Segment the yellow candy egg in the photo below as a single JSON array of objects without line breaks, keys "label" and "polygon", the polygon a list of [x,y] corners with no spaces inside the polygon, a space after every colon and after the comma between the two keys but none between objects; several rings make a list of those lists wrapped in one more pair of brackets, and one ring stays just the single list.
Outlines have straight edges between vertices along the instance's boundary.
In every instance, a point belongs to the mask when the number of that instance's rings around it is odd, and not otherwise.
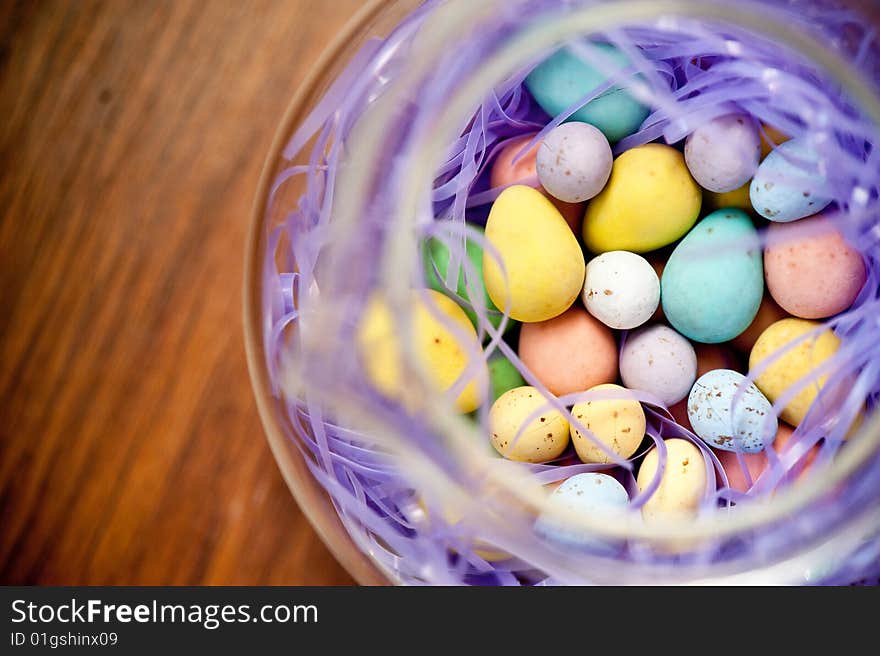
[{"label": "yellow candy egg", "polygon": [[[414,290],[409,307],[414,350],[432,385],[440,394],[449,390],[465,371],[469,363],[469,354],[480,353],[480,344],[475,329],[461,307],[448,297],[433,290]],[[357,331],[357,340],[368,378],[382,393],[413,408],[420,402],[403,380],[400,341],[402,337],[387,302],[375,294],[367,303]],[[488,372],[484,361],[478,371],[455,400],[456,409],[465,413],[475,410],[480,404],[480,390]],[[437,314],[449,318],[462,335],[455,334],[438,318]]]},{"label": "yellow candy egg", "polygon": [[[692,516],[698,508],[706,489],[707,479],[704,459],[698,448],[687,440],[675,438],[664,440],[667,450],[667,458],[658,488],[642,508],[643,519],[650,521],[663,518],[680,519]],[[653,480],[658,468],[659,460],[658,450],[654,448],[646,454],[637,476],[637,483],[640,491],[647,489]]]},{"label": "yellow candy egg", "polygon": [[721,209],[733,208],[740,209],[747,212],[754,212],[750,196],[750,181],[741,187],[729,192],[719,193],[706,191],[704,203],[709,210],[713,211]]},{"label": "yellow candy egg", "polygon": [[580,246],[563,217],[550,201],[537,190],[521,185],[514,185],[504,190],[493,203],[486,226],[485,237],[497,250],[507,272],[507,281],[499,264],[488,250],[484,251],[483,268],[486,288],[492,300],[499,309],[504,309],[510,299],[509,315],[516,320],[526,322],[543,321],[557,316],[570,307],[582,289],[585,272],[585,262]]},{"label": "yellow candy egg", "polygon": [[[542,463],[559,457],[569,444],[569,423],[562,413],[549,407],[547,399],[535,387],[523,386],[508,391],[496,400],[490,409],[489,418],[491,436],[490,440],[494,448],[507,459],[521,462]],[[529,417],[542,407],[546,410],[529,421]]]},{"label": "yellow candy egg", "polygon": [[[471,544],[474,553],[488,562],[496,562],[506,560],[510,558],[510,554],[494,548],[489,544],[479,539],[475,539]],[[463,518],[462,514],[459,510],[449,506],[443,506],[440,512],[444,522],[448,525],[452,526],[459,523]],[[431,517],[428,507],[422,498],[419,498],[417,502],[418,511],[424,514],[425,519],[430,523]]]},{"label": "yellow candy egg", "polygon": [[[646,427],[646,419],[642,406],[638,401],[622,398],[615,399],[586,401],[576,404],[572,411],[573,417],[581,422],[592,433],[592,437],[582,433],[572,425],[572,439],[576,451],[581,460],[586,463],[608,463],[613,461],[593,440],[598,440],[615,454],[625,459],[633,455],[644,438]],[[612,384],[604,384],[593,387],[589,391],[615,390],[626,393],[625,388]]]},{"label": "yellow candy egg", "polygon": [[[827,375],[813,377],[812,373],[838,351],[841,340],[830,330],[825,330],[815,336],[805,339],[777,358],[756,378],[755,383],[771,402],[776,402],[789,388],[805,379],[812,379],[812,383],[802,390],[781,412],[780,418],[795,427],[803,420],[827,380]],[[794,341],[821,326],[819,322],[795,318],[786,318],[772,324],[760,335],[750,354],[749,366],[752,371],[765,360]]]},{"label": "yellow candy egg", "polygon": [[595,253],[624,250],[640,253],[651,251],[672,243],[687,233],[697,220],[702,202],[701,190],[690,174],[683,155],[672,147],[660,144],[647,144],[624,152],[615,160],[610,180],[602,192],[589,203],[583,225],[583,235],[586,246]]}]

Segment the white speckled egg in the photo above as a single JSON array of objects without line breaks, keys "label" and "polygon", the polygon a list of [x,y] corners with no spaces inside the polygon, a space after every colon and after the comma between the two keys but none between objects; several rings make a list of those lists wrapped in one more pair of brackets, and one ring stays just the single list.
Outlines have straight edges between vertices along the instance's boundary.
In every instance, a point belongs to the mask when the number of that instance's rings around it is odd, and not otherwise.
[{"label": "white speckled egg", "polygon": [[823,196],[826,179],[819,156],[808,140],[799,138],[784,143],[771,152],[758,168],[750,187],[750,196],[753,207],[763,217],[775,222],[790,222],[816,214],[829,205],[833,199]]},{"label": "white speckled egg", "polygon": [[624,385],[631,390],[641,390],[652,394],[668,406],[676,403],[686,397],[696,379],[697,367],[696,353],[690,342],[668,326],[658,324],[647,326],[629,334],[620,355],[620,373]]},{"label": "white speckled egg", "polygon": [[626,251],[611,251],[595,257],[587,264],[583,297],[586,308],[591,314],[608,326],[615,329],[630,329],[638,327],[649,320],[655,312],[660,302],[660,282],[655,270],[647,260],[637,254]]},{"label": "white speckled egg", "polygon": [[557,199],[571,203],[581,202],[595,197],[605,186],[610,176],[613,163],[613,155],[608,141],[601,131],[592,125],[580,122],[569,122],[556,127],[548,133],[539,147],[537,157],[537,172],[539,180],[544,189]]},{"label": "white speckled egg", "polygon": [[688,168],[699,185],[711,192],[724,193],[736,190],[748,182],[754,175],[760,162],[761,150],[760,132],[757,122],[746,114],[731,114],[719,117],[700,126],[687,139],[685,145],[685,157]]},{"label": "white speckled egg", "polygon": [[740,373],[727,369],[717,369],[704,374],[695,382],[688,399],[688,417],[694,432],[711,446],[726,451],[752,453],[761,451],[774,440],[778,429],[778,422],[770,403],[752,382]]},{"label": "white speckled egg", "polygon": [[[551,493],[549,500],[550,505],[556,509],[584,515],[597,516],[624,513],[629,503],[629,497],[624,487],[615,479],[608,475],[599,473],[584,473],[570,477]],[[579,546],[608,547],[609,545],[591,537],[587,530],[578,528],[565,521],[563,517],[554,517],[544,512],[535,523],[537,532],[547,538],[567,546],[575,547]]]}]

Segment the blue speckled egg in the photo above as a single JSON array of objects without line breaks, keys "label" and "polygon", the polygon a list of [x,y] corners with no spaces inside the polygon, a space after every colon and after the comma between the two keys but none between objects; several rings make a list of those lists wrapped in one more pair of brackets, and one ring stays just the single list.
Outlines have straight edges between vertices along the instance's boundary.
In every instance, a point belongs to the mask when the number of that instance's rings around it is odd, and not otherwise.
[{"label": "blue speckled egg", "polygon": [[790,222],[816,214],[829,205],[832,199],[821,195],[821,191],[826,184],[826,180],[820,168],[819,156],[807,140],[801,138],[791,140],[779,146],[761,163],[750,185],[750,197],[753,207],[762,216],[774,222]]},{"label": "blue speckled egg", "polygon": [[[606,73],[593,67],[568,49],[563,48],[545,60],[532,71],[525,80],[526,86],[539,105],[551,116],[557,115],[607,81]],[[623,88],[615,85],[574,113],[568,120],[589,123],[600,129],[612,144],[637,131],[649,112],[648,108],[637,101]],[[602,44],[591,44],[599,56],[607,58],[623,69],[630,65],[628,58],[613,46]]]},{"label": "blue speckled egg", "polygon": [[752,453],[760,452],[775,439],[778,428],[778,421],[771,404],[755,385],[740,373],[726,369],[717,369],[706,373],[696,381],[689,395],[687,411],[694,432],[712,447],[731,452]]},{"label": "blue speckled egg", "polygon": [[764,285],[762,253],[758,234],[748,216],[739,209],[722,209],[711,214],[698,223],[674,250],[664,269],[661,280],[661,295],[663,311],[668,322],[680,333],[692,340],[704,343],[720,343],[733,339],[746,330],[756,316],[763,297]]},{"label": "blue speckled egg", "polygon": [[[549,503],[556,508],[591,516],[624,513],[629,503],[629,497],[624,487],[615,479],[609,475],[598,473],[584,473],[570,477],[557,488],[550,496]],[[610,544],[592,537],[588,531],[567,525],[558,519],[545,514],[539,517],[536,523],[536,531],[544,537],[562,546],[586,548],[603,551],[612,548]]]}]

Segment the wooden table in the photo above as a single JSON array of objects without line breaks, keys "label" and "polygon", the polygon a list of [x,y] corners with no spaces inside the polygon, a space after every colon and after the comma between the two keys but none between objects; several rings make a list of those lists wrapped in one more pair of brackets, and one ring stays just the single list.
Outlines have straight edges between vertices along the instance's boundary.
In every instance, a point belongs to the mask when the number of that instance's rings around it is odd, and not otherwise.
[{"label": "wooden table", "polygon": [[0,2],[0,479],[0,584],[351,584],[295,506],[265,442],[246,371],[241,320],[241,295],[244,240],[259,173],[277,125],[297,84],[333,35],[361,3],[357,0],[57,0]]}]

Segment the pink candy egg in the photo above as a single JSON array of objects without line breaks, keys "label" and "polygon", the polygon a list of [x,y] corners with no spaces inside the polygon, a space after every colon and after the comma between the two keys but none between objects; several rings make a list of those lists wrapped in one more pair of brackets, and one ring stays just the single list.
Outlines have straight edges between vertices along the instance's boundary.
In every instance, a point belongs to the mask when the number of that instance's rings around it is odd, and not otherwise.
[{"label": "pink candy egg", "polygon": [[[749,488],[743,469],[738,460],[736,454],[732,452],[715,450],[715,451],[728,477],[730,487],[736,491],[747,492]],[[765,452],[750,454],[744,454],[743,459],[753,484],[768,469],[769,462]],[[776,437],[772,446],[777,454],[785,453],[785,448],[793,434],[794,430],[791,426],[780,422]],[[804,475],[815,459],[819,447],[814,446],[798,463],[794,469],[795,476],[799,478]]]},{"label": "pink candy egg", "polygon": [[822,216],[815,216],[804,220],[788,223],[772,223],[768,228],[764,260],[765,276],[769,292],[782,309],[797,317],[808,319],[826,318],[846,310],[852,305],[866,280],[866,268],[860,253],[846,242],[830,220]]},{"label": "pink candy egg", "polygon": [[514,184],[524,184],[540,190],[556,207],[576,235],[580,235],[582,222],[585,210],[585,203],[569,203],[559,200],[548,193],[540,186],[537,176],[537,160],[538,146],[534,147],[525,153],[514,164],[514,160],[523,148],[533,139],[535,135],[527,135],[510,140],[497,155],[490,171],[490,184],[492,188],[505,187]]}]

